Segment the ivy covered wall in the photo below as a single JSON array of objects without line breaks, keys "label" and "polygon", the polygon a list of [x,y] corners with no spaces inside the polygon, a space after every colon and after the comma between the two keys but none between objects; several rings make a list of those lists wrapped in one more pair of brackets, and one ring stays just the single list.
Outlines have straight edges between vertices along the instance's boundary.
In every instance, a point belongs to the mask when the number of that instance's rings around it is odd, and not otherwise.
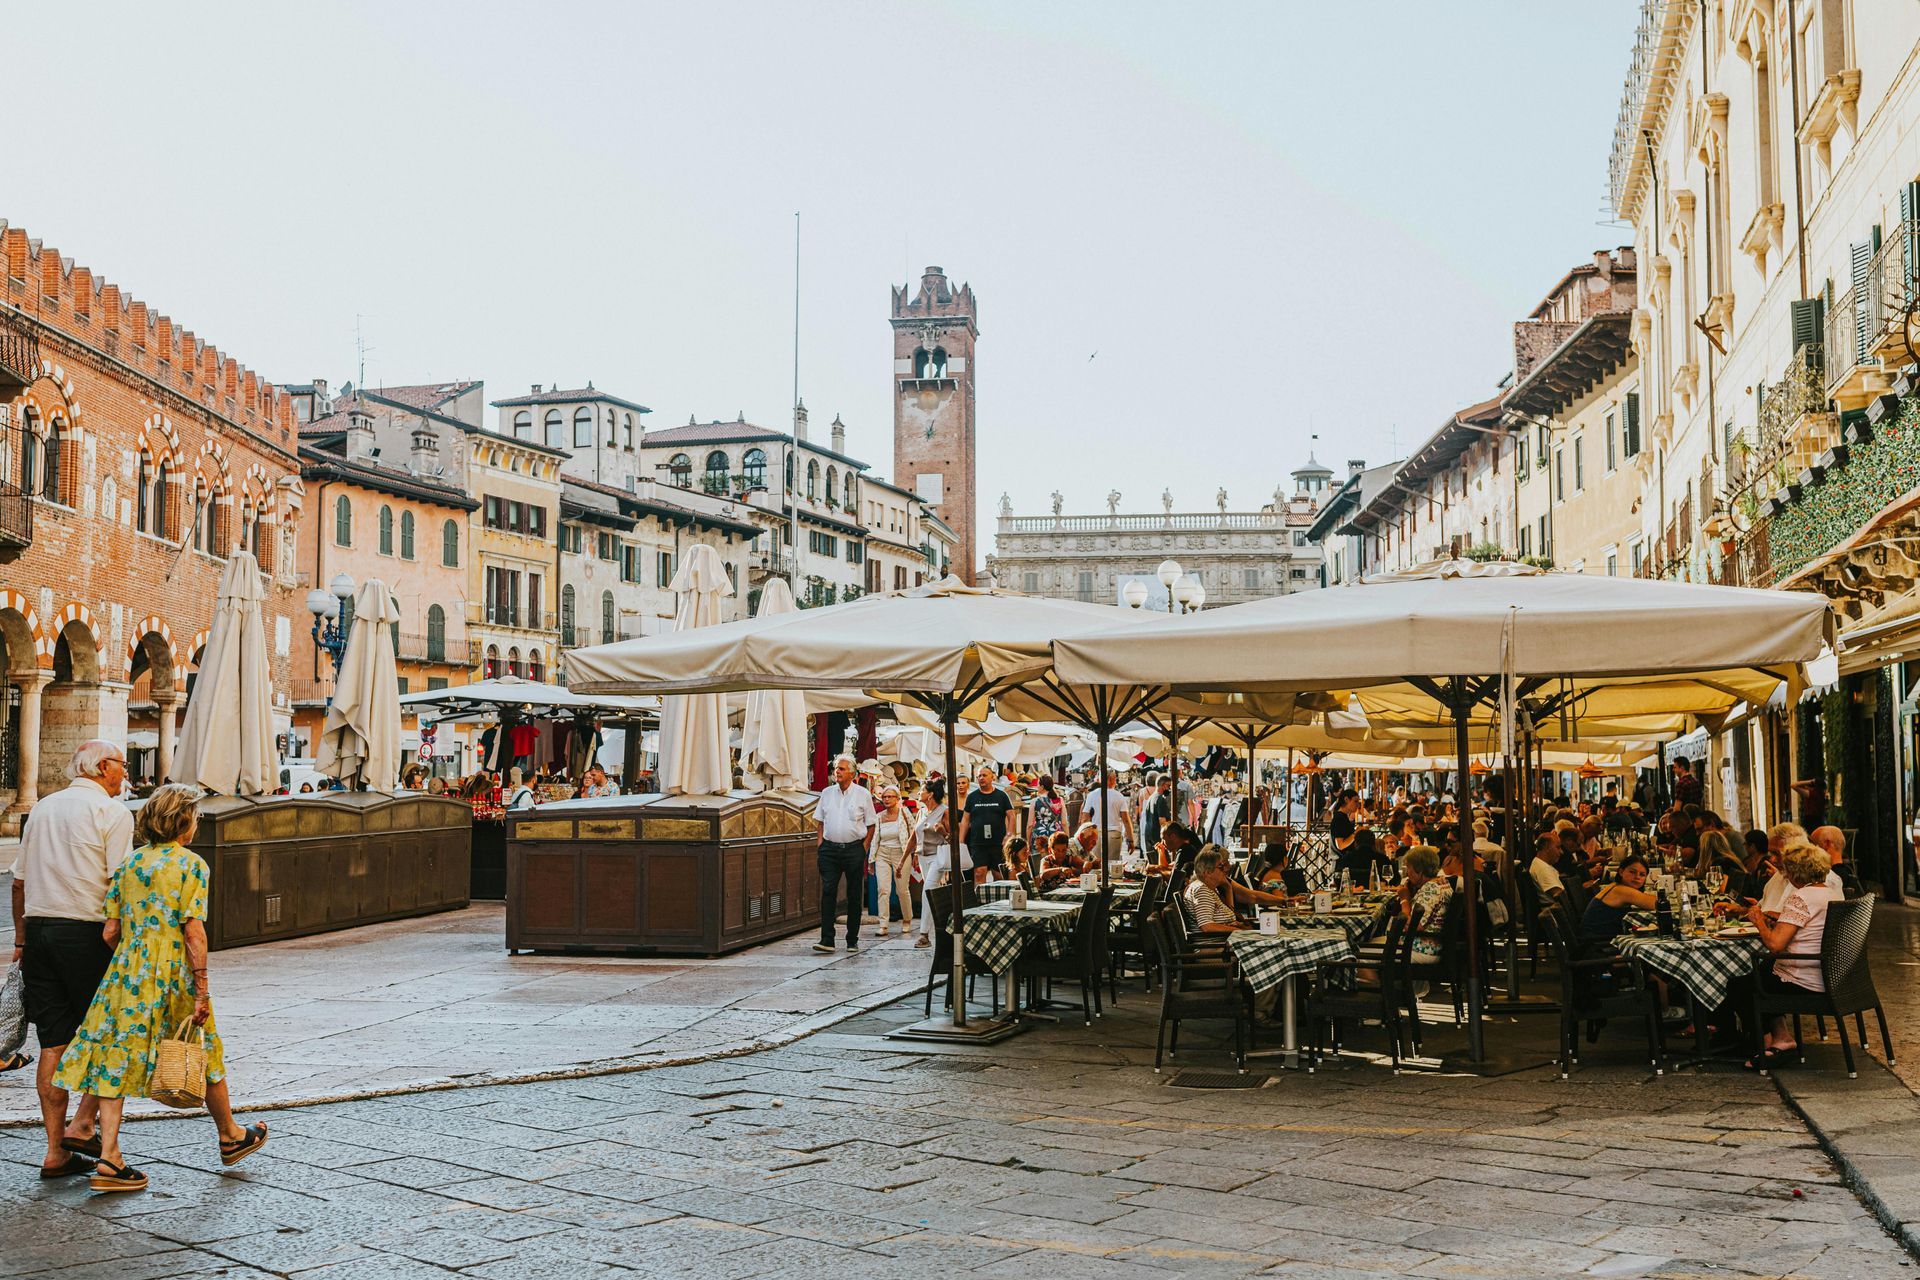
[{"label": "ivy covered wall", "polygon": [[1920,395],[1906,398],[1897,417],[1876,427],[1873,441],[1852,447],[1847,461],[1831,470],[1796,501],[1768,522],[1768,543],[1774,582],[1785,577],[1852,536],[1884,507],[1920,485]]}]

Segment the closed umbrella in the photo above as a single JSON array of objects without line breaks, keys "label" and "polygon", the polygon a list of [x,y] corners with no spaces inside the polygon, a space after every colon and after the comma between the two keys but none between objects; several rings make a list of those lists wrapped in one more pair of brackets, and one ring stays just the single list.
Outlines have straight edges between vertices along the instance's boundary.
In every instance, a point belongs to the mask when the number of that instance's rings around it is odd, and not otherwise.
[{"label": "closed umbrella", "polygon": [[[807,700],[804,692],[767,689],[747,693],[743,731],[742,770],[747,789],[773,791],[806,789],[810,764],[807,746]],[[756,617],[765,618],[799,612],[790,588],[784,579],[774,577],[764,585]]]},{"label": "closed umbrella", "polygon": [[170,773],[170,781],[195,784],[212,791],[240,795],[264,794],[277,783],[277,762],[272,719],[272,684],[260,604],[264,594],[259,567],[251,554],[239,550],[230,556],[218,587],[214,617]]},{"label": "closed umbrella", "polygon": [[400,611],[391,591],[379,579],[370,579],[356,591],[354,619],[316,753],[316,768],[320,773],[338,778],[351,789],[391,791],[397,770],[400,734],[400,709],[392,629],[397,623]]},{"label": "closed umbrella", "polygon": [[[661,713],[661,789],[668,794],[717,795],[732,791],[726,701],[719,694],[688,694],[664,698]],[[690,549],[669,587],[677,597],[675,634],[711,627],[720,621],[720,601],[734,592],[717,551],[702,543]],[[587,651],[576,651],[572,659],[575,663]]]}]

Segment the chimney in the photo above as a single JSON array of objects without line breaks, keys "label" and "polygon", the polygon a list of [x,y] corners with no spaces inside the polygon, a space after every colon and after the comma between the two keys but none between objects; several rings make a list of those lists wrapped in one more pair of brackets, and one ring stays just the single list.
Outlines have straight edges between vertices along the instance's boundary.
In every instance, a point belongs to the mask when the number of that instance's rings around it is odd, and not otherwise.
[{"label": "chimney", "polygon": [[793,422],[793,434],[796,440],[805,443],[808,439],[808,414],[803,401],[798,401],[795,406]]},{"label": "chimney", "polygon": [[1347,464],[1350,477],[1360,475],[1365,469],[1366,465],[1363,459],[1349,459]]},{"label": "chimney", "polygon": [[410,471],[417,477],[432,477],[439,475],[440,467],[438,454],[440,442],[432,429],[423,424],[414,429],[411,434]]},{"label": "chimney", "polygon": [[845,443],[846,427],[837,414],[831,425],[831,448],[836,453],[845,455]]},{"label": "chimney", "polygon": [[357,400],[348,412],[349,424],[345,438],[346,456],[350,461],[371,462],[373,458],[375,440],[372,415],[365,410],[363,402]]},{"label": "chimney", "polygon": [[531,393],[537,395],[543,391],[543,384],[531,384]]}]

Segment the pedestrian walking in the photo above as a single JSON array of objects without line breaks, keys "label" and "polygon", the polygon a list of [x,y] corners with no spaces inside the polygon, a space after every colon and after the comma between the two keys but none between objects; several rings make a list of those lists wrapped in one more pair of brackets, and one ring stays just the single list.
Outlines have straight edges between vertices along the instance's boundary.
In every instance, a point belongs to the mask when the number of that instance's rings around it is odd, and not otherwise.
[{"label": "pedestrian walking", "polygon": [[1055,789],[1053,778],[1043,773],[1037,779],[1038,790],[1031,798],[1028,832],[1031,847],[1036,850],[1047,847],[1054,832],[1063,830],[1065,825],[1065,806]]},{"label": "pedestrian walking", "polygon": [[844,880],[846,899],[846,950],[857,951],[865,882],[868,834],[878,819],[870,792],[856,781],[856,764],[850,755],[836,757],[833,782],[820,792],[815,814],[820,834],[818,867],[821,879],[820,940],[813,948],[816,952],[831,953],[838,895]]},{"label": "pedestrian walking", "polygon": [[995,771],[988,765],[978,771],[976,788],[964,799],[960,829],[960,842],[969,852],[974,866],[989,868],[995,878],[1003,877],[1004,865],[1003,847],[1014,803],[1008,791],[999,785]]},{"label": "pedestrian walking", "polygon": [[881,790],[879,810],[869,849],[877,880],[876,903],[880,937],[887,938],[891,922],[890,901],[897,894],[902,936],[912,933],[914,912],[911,890],[916,838],[913,820],[902,805],[899,788],[886,784]]},{"label": "pedestrian walking", "polygon": [[159,787],[138,813],[134,834],[139,843],[117,869],[106,891],[101,932],[114,957],[55,1075],[57,1085],[95,1100],[98,1114],[98,1153],[90,1185],[95,1191],[132,1192],[147,1189],[148,1175],[128,1163],[118,1143],[125,1098],[145,1096],[161,1041],[191,1024],[204,1034],[206,1054],[206,1107],[218,1130],[219,1152],[223,1165],[234,1165],[266,1144],[268,1127],[263,1123],[244,1128],[233,1118],[221,1040],[212,1017],[206,928],[209,876],[206,863],[186,846],[197,826],[198,787],[175,783]]},{"label": "pedestrian walking", "polygon": [[47,1139],[40,1177],[52,1179],[92,1173],[100,1148],[96,1099],[83,1098],[69,1118],[70,1091],[55,1081],[62,1054],[74,1037],[114,956],[102,933],[109,882],[130,853],[133,831],[133,815],[115,798],[127,773],[122,747],[105,739],[82,743],[69,765],[70,786],[41,800],[31,811],[13,870],[12,908],[15,942],[13,959],[22,965],[26,1011],[41,1045],[35,1079]]}]

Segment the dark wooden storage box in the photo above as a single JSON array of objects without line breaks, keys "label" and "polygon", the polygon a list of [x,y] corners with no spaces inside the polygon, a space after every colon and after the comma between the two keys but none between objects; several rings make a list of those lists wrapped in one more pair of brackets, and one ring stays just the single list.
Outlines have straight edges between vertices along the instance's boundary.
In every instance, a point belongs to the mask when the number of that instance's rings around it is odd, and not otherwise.
[{"label": "dark wooden storage box", "polygon": [[471,810],[464,802],[429,795],[338,792],[278,797],[209,796],[199,804],[200,822],[192,847],[208,864],[211,873],[209,939],[215,949],[325,932],[468,906]]},{"label": "dark wooden storage box", "polygon": [[714,956],[818,926],[817,834],[809,811],[767,796],[735,792],[732,796],[620,796],[559,802],[508,814],[506,944],[509,950],[643,951]]}]

